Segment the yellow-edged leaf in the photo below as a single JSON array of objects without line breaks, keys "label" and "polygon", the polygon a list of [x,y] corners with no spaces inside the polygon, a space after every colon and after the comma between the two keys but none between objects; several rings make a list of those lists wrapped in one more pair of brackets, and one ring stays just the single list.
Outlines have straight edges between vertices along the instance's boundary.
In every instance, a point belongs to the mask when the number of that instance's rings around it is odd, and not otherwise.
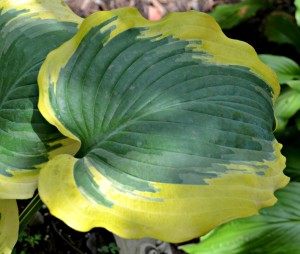
[{"label": "yellow-edged leaf", "polygon": [[12,252],[13,248],[17,241],[18,237],[19,220],[18,215],[18,209],[17,204],[15,200],[8,200],[0,199],[0,253],[3,254],[9,254]]},{"label": "yellow-edged leaf", "polygon": [[256,214],[260,208],[273,205],[276,201],[273,191],[286,185],[289,179],[282,172],[286,162],[280,152],[281,146],[274,138],[273,131],[276,124],[273,107],[280,88],[275,73],[259,60],[253,48],[245,43],[228,39],[211,16],[193,11],[170,14],[160,21],[152,22],[144,19],[135,9],[126,8],[92,14],[82,24],[77,34],[70,40],[49,54],[39,73],[39,107],[44,117],[65,135],[82,143],[77,155],[60,155],[52,159],[41,171],[39,189],[41,197],[52,213],[77,230],[86,231],[93,227],[104,227],[125,238],[152,237],[172,242],[182,242],[204,234],[219,225],[235,218]]},{"label": "yellow-edged leaf", "polygon": [[70,10],[63,1],[55,0],[47,1],[35,0],[1,0],[0,5],[0,86],[1,90],[0,103],[0,199],[20,199],[32,197],[37,185],[37,180],[40,167],[52,156],[59,153],[69,153],[74,154],[78,148],[74,141],[64,137],[42,117],[37,108],[38,95],[37,76],[40,66],[48,53],[75,34],[81,19]]}]

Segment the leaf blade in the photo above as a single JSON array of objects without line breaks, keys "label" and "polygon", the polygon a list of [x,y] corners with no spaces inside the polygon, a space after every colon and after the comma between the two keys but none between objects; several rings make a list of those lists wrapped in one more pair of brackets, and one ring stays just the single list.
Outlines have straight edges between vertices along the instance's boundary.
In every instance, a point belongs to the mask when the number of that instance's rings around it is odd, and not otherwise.
[{"label": "leaf blade", "polygon": [[[54,214],[78,230],[86,230],[96,226],[103,226],[124,237],[133,238],[148,236],[174,242],[179,242],[193,238],[232,218],[256,213],[259,207],[272,205],[275,201],[273,190],[284,186],[288,180],[281,172],[285,162],[280,153],[281,147],[274,138],[272,131],[275,125],[273,102],[279,93],[279,85],[273,72],[259,60],[253,49],[248,45],[226,38],[211,17],[194,12],[171,14],[163,20],[152,23],[143,19],[133,8],[92,14],[81,26],[81,31],[61,47],[48,55],[39,75],[40,98],[39,107],[44,117],[67,136],[81,141],[81,148],[75,157],[63,155],[53,158],[41,171],[39,189],[42,199]],[[179,226],[169,235],[169,229],[175,222]],[[59,183],[55,191],[50,189],[54,182]],[[224,198],[224,186],[231,186]],[[213,208],[217,203],[221,205],[219,210]],[[243,53],[237,57],[235,50]],[[66,200],[60,197],[63,192]],[[210,43],[217,40],[220,44]],[[203,216],[199,216],[199,207]],[[244,191],[242,185],[248,186]],[[244,194],[236,196],[239,191]]]},{"label": "leaf blade", "polygon": [[0,80],[1,91],[0,128],[1,152],[0,150],[1,166],[0,174],[1,182],[0,193],[2,198],[30,198],[37,186],[37,179],[40,165],[46,162],[51,153],[70,141],[58,133],[56,129],[46,122],[37,109],[38,92],[37,83],[37,75],[41,64],[48,52],[70,37],[77,29],[79,18],[74,14],[63,4],[59,1],[25,1],[19,2],[6,0],[0,3],[1,45],[0,51],[1,63]]},{"label": "leaf blade", "polygon": [[4,254],[8,254],[11,253],[13,248],[17,241],[18,237],[18,227],[19,223],[18,216],[18,209],[17,205],[16,200],[8,200],[0,199],[0,252]]}]

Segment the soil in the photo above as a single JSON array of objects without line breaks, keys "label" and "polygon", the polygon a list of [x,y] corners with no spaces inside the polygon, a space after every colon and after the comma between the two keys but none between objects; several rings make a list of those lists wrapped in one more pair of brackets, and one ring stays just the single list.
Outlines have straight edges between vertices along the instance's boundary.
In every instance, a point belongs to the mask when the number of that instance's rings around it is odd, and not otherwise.
[{"label": "soil", "polygon": [[[118,247],[115,240],[114,235],[110,232],[103,228],[95,228],[88,232],[79,232],[74,230],[58,219],[50,214],[49,211],[44,204],[41,209],[35,215],[21,234],[12,254],[118,254]],[[197,238],[185,243],[177,244],[171,244],[172,254],[183,254],[186,253],[178,248],[181,245],[189,243],[198,243],[199,239]],[[30,201],[18,201],[19,210],[21,211]],[[148,252],[151,253],[160,253],[158,252]]]},{"label": "soil", "polygon": [[[110,253],[108,246],[116,246],[113,234],[102,228],[96,228],[88,232],[78,232],[72,229],[50,214],[47,208],[43,206],[33,219],[26,229],[26,237],[23,237],[17,244],[14,251],[15,254],[24,253],[45,254],[49,254],[53,253],[58,254],[96,254],[119,253],[111,251]],[[87,17],[92,13],[99,10],[108,10],[128,6],[137,7],[144,17],[152,20],[156,20],[161,18],[169,12],[176,11],[184,11],[192,9],[205,12],[209,12],[218,4],[239,2],[242,0],[65,0],[74,12],[83,17]],[[227,36],[233,38],[243,40],[249,43],[260,53],[268,53],[280,55],[282,51],[289,52],[292,57],[299,54],[294,54],[292,49],[285,45],[280,46],[267,42],[259,29],[264,13],[260,13],[258,16],[228,31],[224,31]],[[173,254],[183,254],[184,252],[178,249],[178,245],[172,244]],[[20,211],[27,203],[23,201],[19,203]],[[31,240],[38,235],[36,243]],[[191,242],[198,242],[197,238]],[[289,3],[288,8],[293,4]]]}]

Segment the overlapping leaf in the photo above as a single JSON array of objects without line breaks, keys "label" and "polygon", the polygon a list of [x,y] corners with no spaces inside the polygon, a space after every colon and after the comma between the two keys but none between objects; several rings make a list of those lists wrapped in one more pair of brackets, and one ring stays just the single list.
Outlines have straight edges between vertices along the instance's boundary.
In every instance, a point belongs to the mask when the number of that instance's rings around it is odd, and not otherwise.
[{"label": "overlapping leaf", "polygon": [[197,245],[188,245],[182,248],[189,254],[237,254],[266,253],[278,254],[282,253],[297,254],[300,252],[299,240],[300,242],[300,197],[299,195],[300,183],[291,182],[287,187],[277,192],[278,202],[275,206],[268,208],[262,209],[259,216],[255,216],[236,220],[226,224],[218,228],[201,239],[201,243]]},{"label": "overlapping leaf", "polygon": [[273,104],[279,92],[279,85],[275,74],[259,60],[253,49],[249,45],[226,38],[217,24],[209,15],[192,12],[170,14],[161,21],[153,22],[147,21],[134,9],[125,8],[118,10],[93,14],[83,22],[77,35],[58,49],[49,54],[39,73],[39,107],[44,117],[65,135],[81,142],[81,147],[76,156],[60,155],[52,159],[41,171],[39,182],[39,191],[42,199],[55,215],[77,230],[88,230],[92,227],[102,226],[126,238],[151,237],[174,242],[181,242],[206,233],[216,226],[234,218],[255,214],[261,207],[273,205],[276,200],[273,194],[274,190],[284,186],[288,180],[283,174],[284,160],[280,153],[280,146],[274,138],[273,131],[275,124]]},{"label": "overlapping leaf", "polygon": [[69,8],[60,1],[38,1],[28,0],[22,1],[2,0],[0,4],[0,127],[0,198],[13,199],[30,198],[37,186],[37,178],[40,165],[46,162],[51,153],[55,154],[64,146],[70,145],[74,142],[64,138],[55,128],[46,122],[37,109],[38,92],[37,81],[37,75],[40,67],[47,54],[52,50],[71,37],[77,31],[77,27],[81,19],[71,12]]},{"label": "overlapping leaf", "polygon": [[19,224],[18,215],[18,209],[17,204],[15,200],[6,200],[0,199],[0,253],[3,254],[10,254],[12,251],[13,247],[16,243],[18,238],[18,228]]}]

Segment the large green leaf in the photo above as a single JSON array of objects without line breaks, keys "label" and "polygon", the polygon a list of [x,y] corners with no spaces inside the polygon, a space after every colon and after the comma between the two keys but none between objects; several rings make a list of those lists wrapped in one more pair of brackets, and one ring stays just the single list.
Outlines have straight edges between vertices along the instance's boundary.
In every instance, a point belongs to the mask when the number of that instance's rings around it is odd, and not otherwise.
[{"label": "large green leaf", "polygon": [[228,223],[218,228],[202,238],[200,244],[194,245],[187,245],[182,248],[189,254],[260,254],[280,254],[284,253],[291,254],[296,254],[300,253],[300,245],[299,247],[300,235],[300,183],[291,182],[287,187],[275,193],[279,201],[274,207],[262,209],[259,216],[255,216],[247,218],[238,219]]},{"label": "large green leaf", "polygon": [[13,199],[30,198],[37,186],[37,179],[40,165],[46,162],[49,156],[62,152],[63,146],[71,146],[74,142],[64,138],[55,128],[46,122],[37,109],[38,94],[37,77],[40,66],[48,53],[75,34],[78,24],[81,20],[61,1],[31,0],[18,1],[10,0],[1,0],[0,5],[0,87],[1,91],[0,100],[0,198],[7,199]]},{"label": "large green leaf", "polygon": [[215,9],[210,13],[216,20],[223,29],[229,29],[239,24],[244,21],[253,16],[261,9],[266,8],[270,6],[272,1],[268,0],[245,0],[241,2],[236,4],[225,4],[217,5]]},{"label": "large green leaf", "polygon": [[16,243],[18,238],[18,228],[19,224],[18,215],[18,209],[17,204],[15,200],[8,200],[0,199],[0,253],[3,254],[10,254],[12,251],[13,247]]},{"label": "large green leaf", "polygon": [[234,218],[256,214],[261,207],[273,205],[276,200],[273,194],[274,190],[287,184],[288,178],[283,175],[284,159],[280,153],[281,145],[274,139],[273,130],[275,123],[273,105],[280,89],[275,73],[259,60],[254,50],[248,44],[227,38],[211,16],[193,11],[185,13],[172,13],[160,21],[153,22],[145,20],[135,9],[126,8],[112,11],[93,14],[83,22],[77,35],[47,56],[39,74],[39,108],[46,119],[53,124],[65,135],[81,142],[81,147],[76,156],[60,155],[52,159],[41,171],[39,182],[39,190],[42,200],[50,209],[51,213],[60,218],[75,229],[84,231],[97,226],[105,227],[126,238],[153,237],[173,242],[181,242],[206,233],[216,226]]},{"label": "large green leaf", "polygon": [[300,53],[300,30],[295,21],[294,16],[290,15],[285,12],[281,12],[277,11],[279,12],[274,12],[268,16],[265,20],[264,28],[264,32],[267,37],[269,40],[278,43],[285,44],[290,44],[294,46],[299,53]]}]

